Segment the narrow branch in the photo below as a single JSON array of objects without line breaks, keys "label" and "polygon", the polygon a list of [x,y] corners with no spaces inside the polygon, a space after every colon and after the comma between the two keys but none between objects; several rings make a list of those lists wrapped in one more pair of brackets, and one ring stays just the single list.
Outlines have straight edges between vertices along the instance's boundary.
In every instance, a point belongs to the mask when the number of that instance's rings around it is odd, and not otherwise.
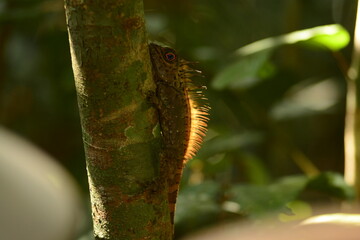
[{"label": "narrow branch", "polygon": [[357,200],[360,200],[360,98],[359,94],[360,88],[360,77],[359,73],[360,67],[360,6],[358,1],[358,4],[356,22],[354,36],[354,44],[352,60],[351,65],[348,71],[348,81],[347,98],[345,132],[345,180],[351,185],[355,187]]}]

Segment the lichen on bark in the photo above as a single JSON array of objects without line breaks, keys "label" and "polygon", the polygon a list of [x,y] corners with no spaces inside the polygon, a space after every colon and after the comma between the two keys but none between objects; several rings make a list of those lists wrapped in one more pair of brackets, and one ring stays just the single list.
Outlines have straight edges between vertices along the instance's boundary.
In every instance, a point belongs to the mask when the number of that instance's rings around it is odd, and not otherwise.
[{"label": "lichen on bark", "polygon": [[122,0],[65,0],[65,6],[72,62],[82,127],[93,215],[94,232],[96,239],[172,239],[172,230],[167,202],[167,190],[161,177],[159,167],[159,150],[160,138],[154,134],[154,130],[158,124],[157,113],[147,100],[147,95],[155,90],[151,72],[151,67],[144,21],[143,2],[139,0],[126,1]]}]

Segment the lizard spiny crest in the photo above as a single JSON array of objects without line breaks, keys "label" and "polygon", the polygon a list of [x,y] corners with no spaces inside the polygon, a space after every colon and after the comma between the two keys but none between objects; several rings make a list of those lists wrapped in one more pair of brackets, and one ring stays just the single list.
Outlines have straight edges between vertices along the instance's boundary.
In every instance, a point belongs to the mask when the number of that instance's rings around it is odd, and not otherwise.
[{"label": "lizard spiny crest", "polygon": [[207,130],[207,125],[210,106],[206,103],[207,99],[203,93],[203,87],[199,87],[193,84],[191,80],[192,76],[197,75],[201,72],[190,67],[191,62],[185,60],[178,57],[174,49],[167,47],[163,47],[153,43],[150,43],[150,52],[153,66],[158,76],[154,81],[159,81],[174,87],[180,91],[184,91],[189,111],[188,121],[190,123],[187,130],[189,134],[186,140],[187,144],[186,150],[183,157],[185,161],[190,159],[195,156],[200,147]]}]

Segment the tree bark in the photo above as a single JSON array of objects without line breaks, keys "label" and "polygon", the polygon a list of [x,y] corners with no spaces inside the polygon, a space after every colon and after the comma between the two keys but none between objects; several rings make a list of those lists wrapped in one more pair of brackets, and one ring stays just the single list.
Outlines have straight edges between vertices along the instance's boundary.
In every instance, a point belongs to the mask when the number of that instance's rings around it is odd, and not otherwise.
[{"label": "tree bark", "polygon": [[65,0],[65,6],[72,62],[82,128],[91,200],[95,239],[167,239],[172,239],[172,229],[167,200],[167,190],[165,183],[160,175],[159,162],[160,138],[157,112],[147,101],[149,95],[156,90],[152,77],[144,19],[143,0]]}]

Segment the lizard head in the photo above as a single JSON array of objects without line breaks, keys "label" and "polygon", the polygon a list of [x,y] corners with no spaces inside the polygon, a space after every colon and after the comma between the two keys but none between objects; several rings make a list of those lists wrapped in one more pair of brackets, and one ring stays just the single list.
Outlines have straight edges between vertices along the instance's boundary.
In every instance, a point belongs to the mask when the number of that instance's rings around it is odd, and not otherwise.
[{"label": "lizard head", "polygon": [[163,47],[153,43],[150,43],[149,46],[150,54],[152,63],[155,73],[153,73],[157,75],[157,80],[173,84],[178,81],[180,80],[179,77],[179,60],[175,50],[172,49],[167,47]]}]

